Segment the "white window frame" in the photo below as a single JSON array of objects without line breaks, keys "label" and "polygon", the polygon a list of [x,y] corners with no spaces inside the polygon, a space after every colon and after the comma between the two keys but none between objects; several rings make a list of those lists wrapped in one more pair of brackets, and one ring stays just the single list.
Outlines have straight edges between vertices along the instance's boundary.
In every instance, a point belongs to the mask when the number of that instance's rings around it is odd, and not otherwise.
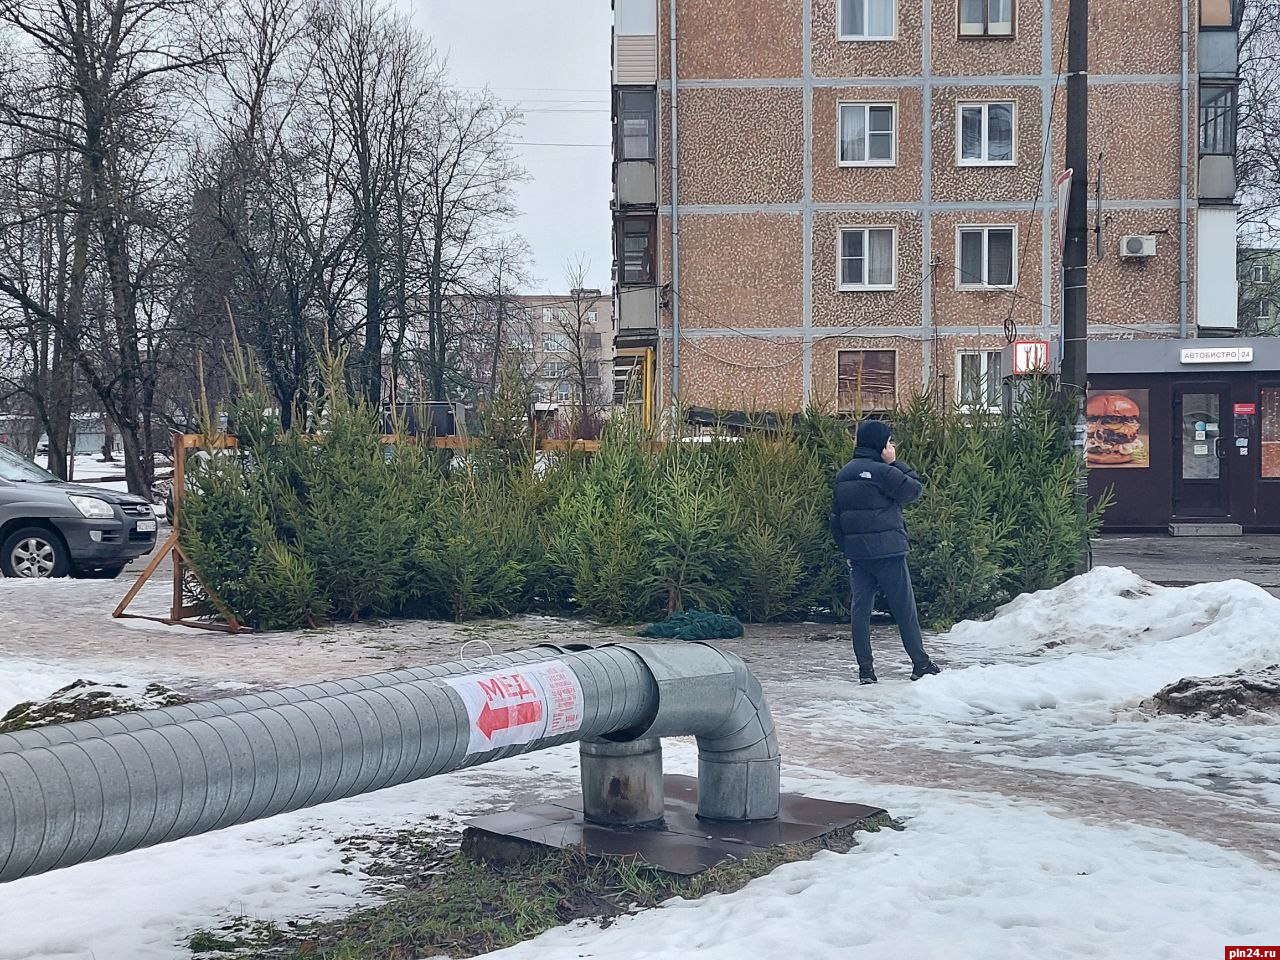
[{"label": "white window frame", "polygon": [[[836,153],[837,165],[841,167],[893,167],[897,165],[898,113],[898,103],[891,101],[838,101],[837,106]],[[860,107],[863,111],[863,119],[866,136],[864,147],[864,160],[847,160],[842,157],[844,111],[845,107]],[[888,160],[868,159],[871,133],[869,118],[871,108],[890,108],[892,123],[889,131],[891,144],[890,156]]]},{"label": "white window frame", "polygon": [[1016,37],[1017,29],[1018,0],[1011,0],[1010,7],[1010,28],[1008,33],[994,33],[989,31],[989,20],[984,18],[983,29],[979,32],[966,32],[964,28],[963,13],[963,0],[956,0],[957,34],[960,39],[1010,39]]},{"label": "white window frame", "polygon": [[[850,224],[838,227],[836,234],[836,283],[838,292],[866,292],[893,291],[897,289],[898,232],[896,224]],[[866,233],[875,230],[890,230],[892,238],[892,248],[891,281],[888,285],[878,284],[844,284],[843,279],[843,235],[848,232],[855,231]],[[869,249],[865,235],[863,250]],[[869,270],[864,270],[864,277],[869,274]]]},{"label": "white window frame", "polygon": [[[955,286],[956,290],[977,291],[1000,290],[1014,289],[1017,285],[1019,267],[1018,228],[1017,224],[963,224],[956,227],[955,238]],[[986,281],[989,265],[989,247],[988,234],[994,230],[1005,230],[1012,231],[1011,247],[1012,257],[1011,281],[1007,284],[991,284]],[[962,273],[961,239],[963,232],[983,231],[983,282],[978,283],[964,280]]]},{"label": "white window frame", "polygon": [[[836,5],[836,22],[837,40],[844,42],[878,42],[893,41],[898,38],[899,26],[899,6],[900,0],[889,0],[893,7],[893,19],[892,32],[887,35],[868,35],[846,34],[843,29],[842,16],[842,0],[830,0]],[[865,21],[865,4],[873,0],[862,0],[864,7],[864,23]]]},{"label": "white window frame", "polygon": [[1251,272],[1250,281],[1256,283],[1264,283],[1270,281],[1268,264],[1253,264],[1251,267]]},{"label": "white window frame", "polygon": [[[1018,105],[1016,101],[1008,100],[976,101],[959,101],[956,106],[955,122],[956,162],[959,167],[1009,167],[1016,166],[1018,162]],[[1011,107],[1011,160],[992,160],[987,158],[990,151],[989,128],[989,108],[993,105],[1007,105]],[[963,115],[965,108],[976,108],[982,109],[982,159],[966,159],[963,155]]]},{"label": "white window frame", "polygon": [[552,332],[548,331],[543,333],[543,354],[556,354],[566,352],[571,349],[571,344],[569,338],[563,333]]},{"label": "white window frame", "polygon": [[1002,401],[994,404],[965,404],[963,394],[962,358],[968,356],[978,356],[980,360],[980,366],[981,386],[985,395],[990,373],[990,359],[992,354],[1000,354],[1001,350],[985,349],[965,349],[955,351],[955,393],[956,401],[962,410],[971,412],[977,411],[1000,412],[1003,407]]}]

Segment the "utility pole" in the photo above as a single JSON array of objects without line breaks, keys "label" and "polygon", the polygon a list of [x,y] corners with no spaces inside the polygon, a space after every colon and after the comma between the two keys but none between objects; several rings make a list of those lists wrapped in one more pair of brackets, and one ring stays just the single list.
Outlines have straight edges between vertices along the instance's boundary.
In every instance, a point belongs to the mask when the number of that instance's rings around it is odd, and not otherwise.
[{"label": "utility pole", "polygon": [[1068,17],[1066,103],[1066,166],[1073,171],[1067,213],[1063,262],[1063,345],[1061,371],[1061,387],[1064,397],[1073,401],[1083,410],[1082,404],[1087,375],[1087,201],[1089,185],[1088,166],[1088,0],[1069,0]]},{"label": "utility pole", "polygon": [[[1087,382],[1087,203],[1089,183],[1088,168],[1088,0],[1069,0],[1068,13],[1066,115],[1066,166],[1072,171],[1067,211],[1063,260],[1063,346],[1061,370],[1061,390],[1079,458],[1080,468],[1077,475],[1076,499],[1081,512],[1087,510],[1087,473],[1085,467],[1085,390]],[[1091,568],[1091,548],[1086,537],[1075,570],[1078,575]]]}]

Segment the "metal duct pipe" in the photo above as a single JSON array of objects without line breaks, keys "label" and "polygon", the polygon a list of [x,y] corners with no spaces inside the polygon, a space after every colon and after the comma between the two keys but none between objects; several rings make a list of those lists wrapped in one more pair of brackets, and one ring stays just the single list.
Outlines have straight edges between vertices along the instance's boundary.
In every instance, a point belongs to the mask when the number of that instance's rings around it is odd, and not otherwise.
[{"label": "metal duct pipe", "polygon": [[[777,816],[779,757],[773,725],[757,683],[738,658],[699,644],[614,646],[566,654],[519,669],[461,672],[79,740],[0,754],[0,882],[368,792],[580,739],[632,740],[689,733],[699,738],[700,815],[718,819],[765,819]],[[492,730],[520,722],[532,700],[499,709],[506,718],[495,722],[487,704],[478,714],[473,692],[536,674],[537,716],[546,719],[526,740],[493,747]],[[551,713],[564,707],[570,720],[557,729]]]},{"label": "metal duct pipe", "polygon": [[547,644],[530,649],[469,660],[304,685],[143,711],[136,711],[113,716],[44,726],[0,735],[0,754],[158,727],[178,722],[201,719],[349,693],[418,680],[424,680],[552,659],[570,648]]}]

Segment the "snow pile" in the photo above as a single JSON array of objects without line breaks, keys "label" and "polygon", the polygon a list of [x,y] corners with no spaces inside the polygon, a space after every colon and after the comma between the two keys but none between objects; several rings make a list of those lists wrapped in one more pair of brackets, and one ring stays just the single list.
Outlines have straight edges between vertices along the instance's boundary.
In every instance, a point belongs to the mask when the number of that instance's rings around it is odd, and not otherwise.
[{"label": "snow pile", "polygon": [[880,717],[887,723],[900,724],[903,705],[915,714],[936,720],[964,721],[1015,716],[1038,710],[1098,710],[1109,715],[1118,707],[1133,706],[1169,684],[1189,676],[1212,676],[1241,670],[1260,671],[1280,662],[1280,600],[1254,584],[1232,581],[1181,588],[1158,588],[1124,569],[1099,568],[1056,589],[1019,597],[985,622],[965,622],[930,643],[936,657],[962,667],[894,692],[892,714]]},{"label": "snow pile", "polygon": [[135,711],[183,704],[189,700],[158,683],[119,682],[107,683],[78,679],[45,697],[21,702],[0,717],[0,733],[7,733],[39,726],[100,718]]},{"label": "snow pile", "polygon": [[[5,660],[0,665],[0,715],[6,713],[16,705],[45,698],[76,680],[80,668],[66,664],[54,664],[31,660]],[[13,580],[0,582],[6,587],[18,583],[40,583],[40,581]],[[108,679],[114,683],[120,679],[113,676]]]},{"label": "snow pile", "polygon": [[1170,787],[1250,804],[1280,805],[1280,739],[1196,717],[1158,716],[1142,705],[1161,690],[1185,678],[1236,674],[1259,678],[1280,661],[1280,600],[1254,585],[1236,580],[1174,589],[1158,587],[1123,569],[1099,568],[1052,590],[1022,597],[1003,608],[989,621],[963,623],[927,644],[945,666],[943,674],[914,683],[894,682],[903,653],[882,643],[877,657],[885,663],[879,686],[860,687],[851,682],[807,685],[812,698],[793,715],[818,736],[846,730],[865,744],[908,744],[954,756],[961,753],[986,764],[1124,781],[1147,787]]}]

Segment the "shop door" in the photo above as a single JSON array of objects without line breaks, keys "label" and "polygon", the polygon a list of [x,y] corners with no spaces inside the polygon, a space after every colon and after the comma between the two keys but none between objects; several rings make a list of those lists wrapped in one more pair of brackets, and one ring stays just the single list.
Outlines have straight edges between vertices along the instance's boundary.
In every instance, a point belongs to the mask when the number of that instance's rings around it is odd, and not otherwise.
[{"label": "shop door", "polygon": [[1174,501],[1173,512],[1175,517],[1216,517],[1229,515],[1229,483],[1231,430],[1224,429],[1222,417],[1230,412],[1227,388],[1219,384],[1183,384],[1174,387],[1173,448]]}]

